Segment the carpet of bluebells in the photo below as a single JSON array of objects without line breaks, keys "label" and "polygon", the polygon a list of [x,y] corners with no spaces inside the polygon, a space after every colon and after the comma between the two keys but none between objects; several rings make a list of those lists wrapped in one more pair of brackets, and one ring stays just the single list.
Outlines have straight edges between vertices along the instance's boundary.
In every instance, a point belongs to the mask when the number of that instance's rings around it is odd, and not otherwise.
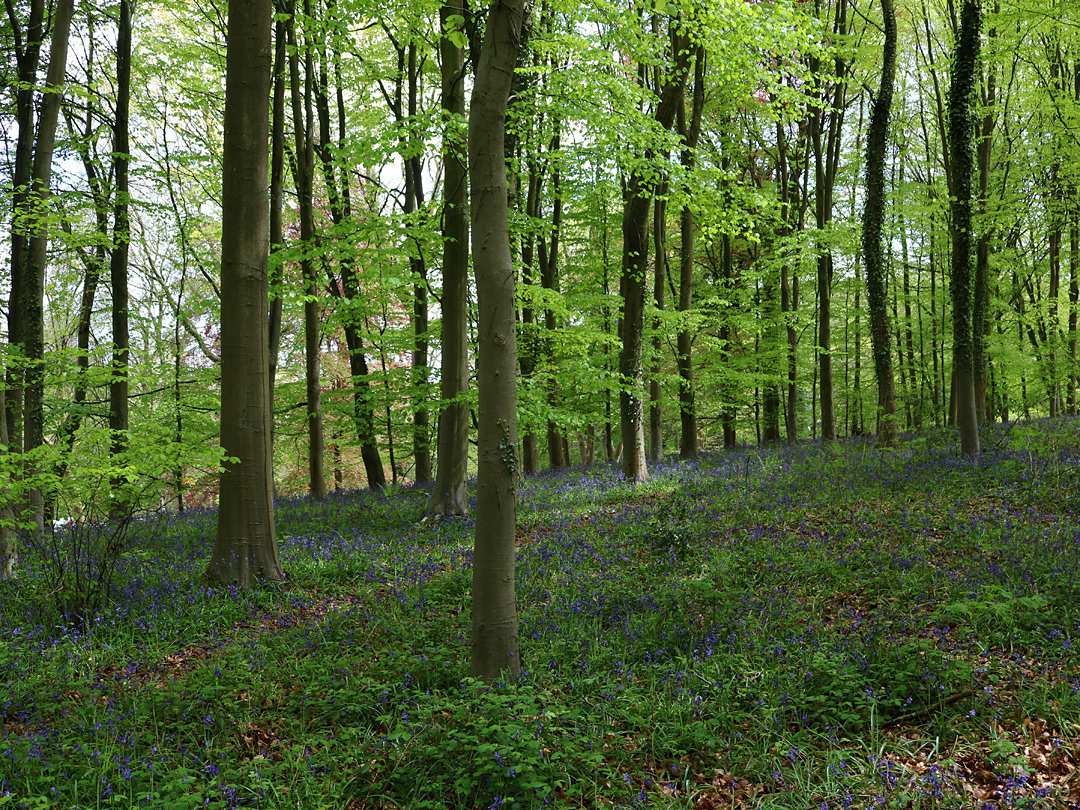
[{"label": "carpet of bluebells", "polygon": [[654,464],[650,483],[631,487],[612,465],[550,472],[521,481],[518,529],[518,602],[524,672],[506,683],[486,687],[468,678],[472,520],[420,523],[426,493],[417,487],[334,494],[322,504],[299,498],[278,503],[278,537],[287,583],[250,592],[206,589],[199,584],[215,534],[213,512],[160,515],[129,526],[108,595],[93,612],[65,613],[65,591],[79,584],[49,576],[49,560],[24,550],[19,581],[0,583],[0,808],[531,808],[535,807],[718,808],[1068,808],[1080,805],[1080,622],[1080,421],[1061,420],[985,428],[981,460],[963,460],[955,434],[941,430],[906,436],[897,450],[881,450],[868,441],[709,453],[697,461]]}]

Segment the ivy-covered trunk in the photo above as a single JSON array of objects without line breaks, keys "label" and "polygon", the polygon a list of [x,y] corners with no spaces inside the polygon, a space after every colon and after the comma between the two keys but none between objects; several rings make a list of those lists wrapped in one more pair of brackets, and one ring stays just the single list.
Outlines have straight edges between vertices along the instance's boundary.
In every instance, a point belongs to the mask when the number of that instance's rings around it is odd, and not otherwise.
[{"label": "ivy-covered trunk", "polygon": [[867,134],[866,197],[863,221],[863,251],[866,267],[867,294],[874,364],[878,387],[878,401],[880,421],[879,444],[893,447],[897,442],[895,387],[891,355],[885,258],[883,244],[885,197],[885,166],[888,130],[895,76],[896,32],[895,13],[892,0],[883,0],[882,6],[885,35],[881,78],[878,95],[874,101]]},{"label": "ivy-covered trunk", "polygon": [[955,52],[949,100],[949,150],[954,183],[951,207],[952,275],[950,284],[953,307],[953,356],[957,419],[963,454],[972,458],[980,453],[973,370],[973,317],[972,260],[974,237],[972,229],[973,129],[971,110],[980,43],[981,10],[978,0],[964,0]]}]

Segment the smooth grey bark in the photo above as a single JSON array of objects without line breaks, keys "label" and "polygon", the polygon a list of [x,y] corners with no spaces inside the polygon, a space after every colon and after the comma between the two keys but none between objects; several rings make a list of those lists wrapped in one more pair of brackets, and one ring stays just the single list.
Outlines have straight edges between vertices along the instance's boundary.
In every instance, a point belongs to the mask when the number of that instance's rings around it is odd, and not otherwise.
[{"label": "smooth grey bark", "polygon": [[507,107],[526,9],[525,0],[502,0],[491,6],[476,71],[469,116],[469,174],[472,223],[472,253],[477,287],[478,311],[478,484],[475,544],[473,559],[471,675],[488,682],[520,670],[515,584],[515,559],[517,455],[515,273],[509,237],[507,183],[504,144]]},{"label": "smooth grey bark", "polygon": [[879,394],[878,399],[880,417],[879,444],[893,447],[897,441],[895,386],[891,355],[886,276],[883,242],[885,199],[885,165],[889,119],[891,110],[895,75],[896,24],[893,0],[883,0],[882,4],[885,35],[881,77],[878,95],[874,100],[867,135],[866,200],[863,219],[863,254],[866,266],[867,295],[874,362]]},{"label": "smooth grey bark", "polygon": [[275,581],[284,578],[277,551],[274,518],[269,392],[268,323],[269,185],[268,158],[272,0],[229,0],[229,12],[222,185],[223,201],[221,280],[221,445],[226,455],[238,460],[226,463],[220,475],[220,498],[215,546],[205,576],[209,583],[250,587],[260,580]]},{"label": "smooth grey bark", "polygon": [[[466,397],[468,382],[467,332],[469,244],[468,177],[464,144],[455,136],[452,124],[460,120],[465,111],[464,82],[464,49],[457,47],[445,34],[440,38],[441,72],[441,103],[448,120],[443,139],[444,181],[443,229],[442,352],[440,389],[441,413],[438,422],[436,481],[425,509],[425,516],[452,516],[467,514],[466,482],[468,458],[468,404]],[[440,16],[444,33],[450,16],[463,14],[463,0],[451,0],[442,6]]]},{"label": "smooth grey bark", "polygon": [[979,456],[980,450],[974,383],[972,258],[974,239],[972,224],[973,125],[971,111],[980,45],[981,8],[978,0],[965,0],[961,11],[960,24],[955,50],[949,100],[949,148],[953,179],[953,192],[951,203],[952,272],[950,286],[953,308],[953,356],[957,425],[960,433],[962,454],[969,457]]}]

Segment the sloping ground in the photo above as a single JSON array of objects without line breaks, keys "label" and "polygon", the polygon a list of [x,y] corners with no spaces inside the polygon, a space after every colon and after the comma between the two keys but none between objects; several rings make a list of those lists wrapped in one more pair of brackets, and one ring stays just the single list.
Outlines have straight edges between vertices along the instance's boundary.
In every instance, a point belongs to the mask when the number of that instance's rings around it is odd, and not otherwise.
[{"label": "sloping ground", "polygon": [[519,538],[519,603],[525,675],[492,689],[467,679],[471,521],[419,525],[422,493],[350,493],[321,504],[293,500],[279,507],[282,554],[291,578],[285,588],[252,594],[209,592],[195,585],[212,540],[212,514],[201,514],[144,525],[124,558],[115,600],[82,633],[59,629],[30,560],[21,582],[0,587],[0,721],[0,807],[537,807],[1068,807],[1080,804],[1080,661],[1076,649],[1080,526],[1071,510],[1076,467],[1073,422],[1005,434],[978,467],[958,460],[947,435],[915,437],[896,454],[861,444],[726,455],[659,467],[651,484],[632,489],[610,468],[549,473],[523,482]]}]

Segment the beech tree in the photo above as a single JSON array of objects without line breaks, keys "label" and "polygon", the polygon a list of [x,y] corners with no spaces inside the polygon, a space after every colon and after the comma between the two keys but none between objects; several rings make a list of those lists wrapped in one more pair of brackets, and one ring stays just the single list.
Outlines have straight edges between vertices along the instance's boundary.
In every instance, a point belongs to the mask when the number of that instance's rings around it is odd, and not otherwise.
[{"label": "beech tree", "polygon": [[274,518],[267,314],[269,238],[268,157],[272,0],[229,0],[222,192],[221,293],[221,444],[227,458],[219,479],[220,497],[216,540],[205,578],[211,583],[251,587],[259,580],[275,581],[284,578],[277,552]]},{"label": "beech tree", "polygon": [[477,509],[472,592],[473,601],[471,669],[473,676],[492,682],[503,673],[516,673],[520,668],[515,587],[516,490],[517,468],[516,331],[515,274],[509,236],[505,136],[506,114],[527,6],[525,0],[500,0],[490,7],[478,62],[469,111],[469,177],[472,214],[472,252],[478,299],[478,446]]}]

